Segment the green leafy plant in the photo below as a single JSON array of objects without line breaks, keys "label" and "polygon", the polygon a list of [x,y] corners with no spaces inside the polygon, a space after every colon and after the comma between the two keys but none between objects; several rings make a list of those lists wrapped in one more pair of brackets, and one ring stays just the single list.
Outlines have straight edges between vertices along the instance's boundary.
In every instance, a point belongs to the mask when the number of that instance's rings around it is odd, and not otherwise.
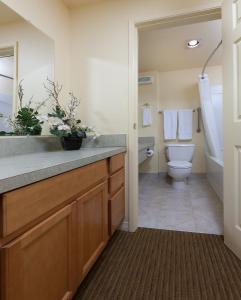
[{"label": "green leafy plant", "polygon": [[44,122],[39,114],[39,109],[43,106],[44,106],[47,100],[43,101],[40,103],[35,107],[33,107],[33,105],[32,101],[33,97],[30,99],[26,105],[23,104],[24,96],[24,91],[22,81],[19,84],[18,89],[18,93],[19,107],[17,113],[14,118],[15,119],[9,119],[9,123],[12,128],[12,134],[17,135],[41,135],[42,129],[42,125]]}]

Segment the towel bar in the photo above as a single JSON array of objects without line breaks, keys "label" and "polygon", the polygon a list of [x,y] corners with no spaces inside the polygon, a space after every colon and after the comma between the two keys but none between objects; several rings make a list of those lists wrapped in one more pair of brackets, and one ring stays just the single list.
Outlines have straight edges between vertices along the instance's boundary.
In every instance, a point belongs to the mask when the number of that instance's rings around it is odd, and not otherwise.
[{"label": "towel bar", "polygon": [[[157,112],[162,113],[163,113],[164,110],[160,110]],[[195,110],[197,109],[193,109],[193,112],[197,111]],[[177,110],[179,110],[178,108]]]}]

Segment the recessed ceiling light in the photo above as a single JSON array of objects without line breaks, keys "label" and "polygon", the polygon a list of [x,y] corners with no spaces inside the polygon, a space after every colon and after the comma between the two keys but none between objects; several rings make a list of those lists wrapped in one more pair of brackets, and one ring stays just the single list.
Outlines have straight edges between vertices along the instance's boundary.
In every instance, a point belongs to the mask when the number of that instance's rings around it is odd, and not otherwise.
[{"label": "recessed ceiling light", "polygon": [[199,46],[200,45],[200,41],[196,39],[194,39],[189,41],[188,40],[187,47],[190,48],[195,48]]}]

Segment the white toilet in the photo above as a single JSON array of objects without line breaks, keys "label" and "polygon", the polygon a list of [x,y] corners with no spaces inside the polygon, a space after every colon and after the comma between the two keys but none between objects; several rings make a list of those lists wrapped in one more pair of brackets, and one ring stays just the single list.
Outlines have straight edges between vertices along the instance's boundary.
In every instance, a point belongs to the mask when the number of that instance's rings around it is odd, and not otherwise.
[{"label": "white toilet", "polygon": [[192,169],[192,160],[194,152],[195,146],[194,144],[168,144],[167,146],[166,144],[167,156],[169,161],[168,164],[168,174],[173,180],[173,187],[176,188],[185,188],[186,183],[186,179],[190,176]]}]

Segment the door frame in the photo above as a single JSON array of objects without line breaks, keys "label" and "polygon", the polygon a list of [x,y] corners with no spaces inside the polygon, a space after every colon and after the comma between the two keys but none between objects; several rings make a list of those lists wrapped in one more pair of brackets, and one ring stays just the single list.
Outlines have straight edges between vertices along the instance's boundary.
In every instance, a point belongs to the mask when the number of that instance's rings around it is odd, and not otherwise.
[{"label": "door frame", "polygon": [[222,6],[221,5],[207,5],[203,7],[198,7],[195,9],[180,10],[170,15],[150,18],[144,18],[136,20],[129,20],[129,71],[128,69],[129,76],[129,103],[128,107],[129,111],[128,126],[128,197],[129,201],[128,212],[128,227],[130,232],[134,232],[138,227],[138,210],[139,206],[138,183],[138,30],[147,30],[151,28],[164,28],[173,26],[184,25],[196,22],[208,21],[221,18],[221,12]]}]

